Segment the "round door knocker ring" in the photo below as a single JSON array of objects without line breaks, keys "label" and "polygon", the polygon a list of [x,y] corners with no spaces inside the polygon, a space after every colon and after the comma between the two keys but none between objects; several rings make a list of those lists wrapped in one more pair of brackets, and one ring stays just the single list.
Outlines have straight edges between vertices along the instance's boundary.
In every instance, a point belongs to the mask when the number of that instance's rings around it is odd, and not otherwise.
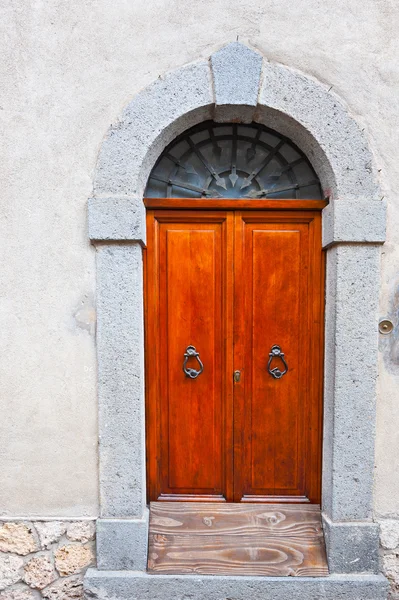
[{"label": "round door knocker ring", "polygon": [[[203,372],[203,364],[195,347],[189,344],[186,349],[184,356],[183,371],[188,378],[195,379]],[[198,361],[200,368],[199,370],[186,366],[188,361],[190,358],[194,358]]]},{"label": "round door knocker ring", "polygon": [[[284,358],[284,354],[281,350],[280,346],[276,345],[273,345],[269,354],[269,359],[267,367],[269,373],[272,377],[276,379],[280,379],[286,374],[288,370],[288,366]],[[273,359],[280,359],[284,366],[284,370],[282,371],[277,367],[271,368],[271,366]]]}]

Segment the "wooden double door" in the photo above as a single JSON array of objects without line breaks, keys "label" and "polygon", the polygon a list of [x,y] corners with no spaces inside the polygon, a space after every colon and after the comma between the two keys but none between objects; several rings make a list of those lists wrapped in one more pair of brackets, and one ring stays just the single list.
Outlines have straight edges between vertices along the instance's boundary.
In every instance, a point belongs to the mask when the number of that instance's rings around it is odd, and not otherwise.
[{"label": "wooden double door", "polygon": [[324,285],[321,243],[321,213],[317,211],[147,210],[148,243],[145,258],[147,429],[147,475],[150,500],[192,500],[242,502],[320,502],[322,375],[322,334]]}]

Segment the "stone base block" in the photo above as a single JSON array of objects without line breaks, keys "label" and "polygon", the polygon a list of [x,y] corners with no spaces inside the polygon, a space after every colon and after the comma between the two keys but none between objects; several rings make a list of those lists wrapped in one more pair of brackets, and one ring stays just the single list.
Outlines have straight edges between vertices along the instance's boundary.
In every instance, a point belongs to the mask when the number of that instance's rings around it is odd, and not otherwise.
[{"label": "stone base block", "polygon": [[84,578],[85,599],[109,600],[167,600],[246,600],[387,600],[388,586],[386,579],[380,575],[333,575],[326,578],[290,577],[205,576],[181,575],[150,575],[146,573],[101,571],[90,569]]},{"label": "stone base block", "polygon": [[333,522],[327,516],[323,514],[323,526],[330,573],[359,573],[364,572],[375,573],[379,573],[379,526],[377,523],[359,522]]},{"label": "stone base block", "polygon": [[99,570],[116,570],[114,571],[126,570],[145,571],[147,566],[148,522],[148,512],[147,510],[143,519],[132,520],[128,519],[97,519],[97,565]]}]

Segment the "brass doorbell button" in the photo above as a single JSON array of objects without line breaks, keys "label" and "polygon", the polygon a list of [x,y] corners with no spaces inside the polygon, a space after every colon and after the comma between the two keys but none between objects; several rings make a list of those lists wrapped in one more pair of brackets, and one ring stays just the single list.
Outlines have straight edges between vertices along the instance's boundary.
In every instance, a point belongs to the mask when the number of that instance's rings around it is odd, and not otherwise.
[{"label": "brass doorbell button", "polygon": [[379,322],[379,332],[386,335],[391,333],[393,330],[393,322],[388,319],[384,319]]}]

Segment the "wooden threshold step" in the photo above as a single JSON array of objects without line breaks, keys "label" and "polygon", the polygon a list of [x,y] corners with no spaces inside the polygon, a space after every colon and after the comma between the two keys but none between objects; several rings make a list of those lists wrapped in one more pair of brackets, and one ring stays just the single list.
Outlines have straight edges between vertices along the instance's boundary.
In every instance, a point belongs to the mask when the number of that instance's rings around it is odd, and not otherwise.
[{"label": "wooden threshold step", "polygon": [[320,577],[329,576],[319,505],[214,503],[184,502],[153,502],[150,506],[148,572],[154,574],[199,574],[203,575],[286,576]]}]

